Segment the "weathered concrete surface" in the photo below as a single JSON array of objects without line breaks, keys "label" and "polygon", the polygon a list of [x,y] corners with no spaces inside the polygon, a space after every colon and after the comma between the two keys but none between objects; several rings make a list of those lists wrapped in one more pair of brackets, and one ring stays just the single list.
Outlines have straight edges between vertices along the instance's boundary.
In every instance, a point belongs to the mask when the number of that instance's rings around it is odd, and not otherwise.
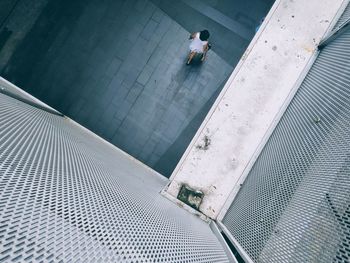
[{"label": "weathered concrete surface", "polygon": [[326,0],[322,1],[314,0],[304,1],[282,0],[276,2],[259,31],[250,45],[194,138],[171,177],[172,182],[166,191],[173,196],[177,196],[180,186],[184,183],[195,189],[203,191],[205,195],[199,211],[212,218],[216,218],[235,187],[239,182],[240,177],[247,172],[247,167],[264,139],[266,134],[288,99],[295,90],[295,85],[309,61],[315,54],[317,45],[324,35],[329,29],[340,7],[346,1],[340,0]]}]

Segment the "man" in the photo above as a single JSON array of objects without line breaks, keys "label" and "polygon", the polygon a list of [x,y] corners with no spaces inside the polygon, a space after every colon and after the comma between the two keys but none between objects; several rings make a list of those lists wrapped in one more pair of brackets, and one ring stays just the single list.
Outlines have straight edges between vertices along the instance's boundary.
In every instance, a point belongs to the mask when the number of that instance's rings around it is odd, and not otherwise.
[{"label": "man", "polygon": [[186,64],[189,65],[194,57],[195,57],[197,53],[202,55],[201,61],[203,62],[205,60],[207,51],[209,50],[209,45],[208,40],[210,35],[208,31],[209,30],[203,30],[203,31],[192,33],[190,37],[191,41],[189,48],[190,48],[190,52],[188,56],[188,59]]}]

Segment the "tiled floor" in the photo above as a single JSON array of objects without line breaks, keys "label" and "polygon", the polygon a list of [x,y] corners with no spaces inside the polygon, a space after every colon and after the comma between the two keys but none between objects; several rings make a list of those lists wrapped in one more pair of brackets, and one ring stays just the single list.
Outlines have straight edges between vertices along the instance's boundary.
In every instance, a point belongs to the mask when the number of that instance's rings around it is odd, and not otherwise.
[{"label": "tiled floor", "polygon": [[57,1],[51,0],[41,14],[35,25],[15,52],[2,73],[4,77],[88,128],[168,177],[192,138],[233,68],[233,67],[213,51],[209,51],[207,61],[201,64],[185,66],[188,44],[188,32],[151,2],[146,0],[117,0]]},{"label": "tiled floor", "polygon": [[167,13],[173,19],[188,31],[192,32],[198,30],[198,28],[207,28],[211,33],[210,40],[213,46],[213,51],[229,64],[234,67],[237,64],[246,48],[255,34],[255,28],[259,25],[261,20],[268,12],[275,0],[251,0],[247,1],[241,0],[180,0],[176,1],[168,0],[150,0]]}]

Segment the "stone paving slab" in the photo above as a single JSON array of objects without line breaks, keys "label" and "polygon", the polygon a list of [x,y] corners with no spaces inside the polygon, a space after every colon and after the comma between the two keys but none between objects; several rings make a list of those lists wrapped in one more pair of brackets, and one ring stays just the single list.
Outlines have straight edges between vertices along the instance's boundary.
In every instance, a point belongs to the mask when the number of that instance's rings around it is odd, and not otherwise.
[{"label": "stone paving slab", "polygon": [[251,0],[247,1],[237,0],[180,0],[176,1],[166,0],[153,0],[151,1],[167,13],[170,17],[174,19],[185,29],[191,32],[205,28],[212,33],[210,39],[214,51],[223,59],[232,66],[236,65],[244,52],[246,48],[255,34],[255,28],[259,25],[260,21],[268,12],[275,0]]},{"label": "stone paving slab", "polygon": [[[202,120],[210,107],[204,107],[208,101],[213,101],[212,95],[222,88],[223,82],[229,75],[233,68],[213,52],[209,51],[207,61],[199,65],[185,66],[189,42],[189,33],[151,2],[144,0],[115,1],[111,0],[90,0],[81,2],[81,7],[71,14],[66,12],[74,3],[67,0],[62,1],[60,10],[51,10],[58,5],[51,0],[25,41],[31,45],[22,45],[14,55],[4,71],[4,76],[47,103],[150,166],[162,171],[165,176],[169,176],[200,124],[198,115]],[[33,49],[41,50],[36,57],[30,55]],[[53,23],[57,24],[54,28],[48,26]],[[158,165],[160,161],[168,166]],[[41,36],[48,34],[46,40]],[[26,74],[21,74],[23,68]]]}]

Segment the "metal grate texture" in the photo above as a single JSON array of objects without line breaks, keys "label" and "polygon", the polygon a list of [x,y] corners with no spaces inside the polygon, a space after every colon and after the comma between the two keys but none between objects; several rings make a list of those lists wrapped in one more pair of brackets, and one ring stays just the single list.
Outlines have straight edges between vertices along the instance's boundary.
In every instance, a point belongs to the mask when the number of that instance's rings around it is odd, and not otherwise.
[{"label": "metal grate texture", "polygon": [[350,29],[325,46],[321,52],[261,153],[224,218],[222,222],[254,262],[350,262]]},{"label": "metal grate texture", "polygon": [[332,29],[334,30],[341,26],[343,24],[350,19],[350,11],[349,4],[348,4],[340,18],[338,20],[334,28]]},{"label": "metal grate texture", "polygon": [[207,223],[185,211],[163,197],[158,193],[168,182],[141,164],[68,119],[51,114],[4,95],[0,93],[0,262],[229,262],[221,245]]},{"label": "metal grate texture", "polygon": [[52,114],[62,115],[62,114],[32,96],[20,89],[0,76],[0,93],[10,96],[19,100],[27,103],[31,105],[42,109],[49,112],[54,113]]}]

